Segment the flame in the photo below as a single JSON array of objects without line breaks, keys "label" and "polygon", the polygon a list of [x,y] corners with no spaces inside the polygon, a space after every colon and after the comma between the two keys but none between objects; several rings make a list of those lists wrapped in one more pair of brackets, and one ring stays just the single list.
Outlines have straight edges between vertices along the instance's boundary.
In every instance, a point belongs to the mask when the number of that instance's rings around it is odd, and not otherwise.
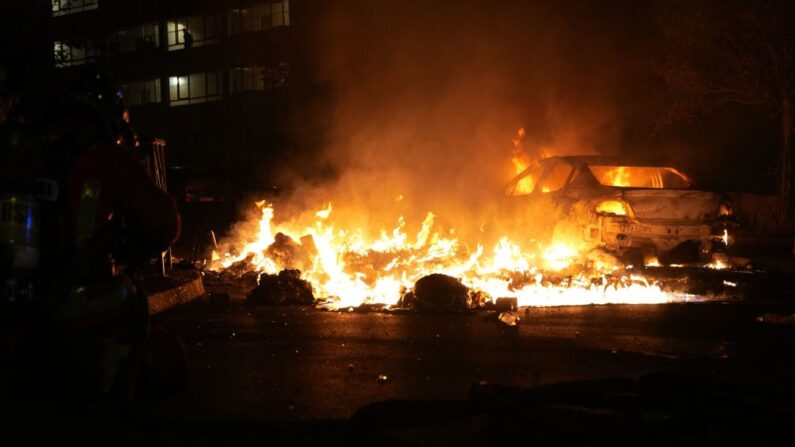
[{"label": "flame", "polygon": [[644,265],[646,267],[660,267],[661,265],[658,258],[655,256],[650,257],[650,258],[645,260]]},{"label": "flame", "polygon": [[546,306],[613,303],[658,303],[688,299],[682,296],[669,293],[639,276],[616,273],[622,271],[618,265],[598,264],[596,271],[582,271],[561,280],[557,273],[576,265],[581,256],[575,241],[557,241],[539,250],[530,250],[504,236],[489,250],[479,243],[471,250],[455,236],[455,231],[443,231],[436,226],[434,213],[427,213],[418,231],[411,237],[407,231],[408,224],[401,216],[392,230],[382,229],[376,237],[368,238],[361,229],[342,229],[335,226],[331,203],[315,212],[316,221],[302,227],[293,221],[274,225],[274,207],[268,203],[257,202],[260,212],[258,229],[235,255],[228,253],[214,265],[216,269],[228,268],[237,262],[248,262],[251,269],[272,274],[286,267],[268,256],[268,247],[275,242],[277,233],[284,233],[304,249],[305,241],[311,240],[313,253],[310,265],[302,271],[302,278],[310,282],[323,307],[334,309],[343,309],[370,303],[394,306],[406,290],[410,290],[416,280],[431,273],[441,273],[458,278],[467,286],[482,293],[488,301],[501,297],[515,297],[520,306]]},{"label": "flame", "polygon": [[543,260],[554,270],[561,270],[570,266],[577,255],[577,251],[573,249],[573,248],[562,243],[556,243],[545,250],[542,256]]},{"label": "flame", "polygon": [[329,202],[327,206],[325,208],[320,210],[315,213],[315,216],[320,219],[328,219],[328,218],[332,211],[332,204]]},{"label": "flame", "polygon": [[712,269],[717,270],[721,270],[726,269],[730,266],[725,261],[719,258],[716,258],[710,263],[706,265],[706,267]]},{"label": "flame", "polygon": [[[513,146],[511,161],[514,168],[514,175],[520,174],[532,165],[533,161],[529,154],[525,149],[522,142],[526,134],[524,128],[520,128],[517,132],[517,138],[512,140]],[[515,189],[515,194],[530,194],[533,190],[535,184],[535,180],[531,175],[527,175],[518,182]]]},{"label": "flame", "polygon": [[620,166],[605,172],[605,178],[610,185],[620,187],[626,187],[630,186],[629,172],[625,166]]},{"label": "flame", "polygon": [[[704,267],[717,270],[722,270],[731,267],[730,263],[725,255],[721,254],[717,254],[713,256],[712,262],[711,262]],[[729,242],[729,237],[728,230],[724,228],[723,234],[721,237],[724,246],[728,246]]]},{"label": "flame", "polygon": [[596,208],[596,212],[598,213],[613,214],[619,216],[625,216],[627,212],[625,205],[621,202],[617,200],[607,200],[598,204]]}]

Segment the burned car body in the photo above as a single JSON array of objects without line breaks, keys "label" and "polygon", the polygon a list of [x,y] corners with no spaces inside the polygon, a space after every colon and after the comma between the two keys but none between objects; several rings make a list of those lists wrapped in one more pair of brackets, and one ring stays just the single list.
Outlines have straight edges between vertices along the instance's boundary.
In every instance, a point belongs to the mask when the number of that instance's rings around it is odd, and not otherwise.
[{"label": "burned car body", "polygon": [[674,168],[597,156],[566,156],[546,158],[517,175],[505,188],[505,193],[513,199],[524,198],[525,206],[538,208],[550,216],[557,227],[568,226],[579,241],[624,257],[660,255],[660,259],[687,248],[701,256],[725,250],[729,243],[728,229],[732,224],[730,203],[724,195],[716,192],[698,190],[686,175]]}]

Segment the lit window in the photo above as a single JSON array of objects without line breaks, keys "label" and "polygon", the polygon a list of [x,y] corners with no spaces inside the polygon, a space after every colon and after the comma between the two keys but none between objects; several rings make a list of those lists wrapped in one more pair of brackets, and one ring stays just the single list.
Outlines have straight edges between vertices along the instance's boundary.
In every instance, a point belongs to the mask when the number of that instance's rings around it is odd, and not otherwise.
[{"label": "lit window", "polygon": [[185,49],[195,46],[202,46],[216,42],[221,36],[222,28],[220,24],[222,17],[217,15],[209,16],[198,16],[173,20],[167,22],[168,47],[169,51]]},{"label": "lit window", "polygon": [[98,8],[98,0],[51,0],[51,6],[52,16],[58,16],[86,11],[96,9]]},{"label": "lit window", "polygon": [[151,103],[161,103],[161,88],[160,79],[154,79],[152,80],[138,81],[123,85],[122,86],[122,91],[124,96],[125,102],[127,106],[133,106]]},{"label": "lit window", "polygon": [[157,23],[149,23],[142,25],[128,28],[112,33],[108,40],[108,46],[111,52],[125,52],[140,51],[159,47],[159,27]]},{"label": "lit window", "polygon": [[286,0],[281,2],[275,3],[270,6],[272,7],[271,14],[272,19],[271,21],[272,27],[289,26],[289,2]]},{"label": "lit window", "polygon": [[198,73],[182,76],[175,76],[169,77],[169,96],[170,104],[174,106],[201,103],[220,100],[222,95],[222,89],[220,88],[222,76],[222,72],[209,72],[207,73]]},{"label": "lit window", "polygon": [[60,68],[84,64],[95,61],[100,54],[100,50],[94,41],[89,39],[77,39],[68,41],[57,41],[53,43],[54,58],[55,66]]},{"label": "lit window", "polygon": [[263,3],[246,8],[233,9],[228,12],[227,19],[228,33],[232,35],[252,31],[259,31],[277,27],[290,26],[289,9],[289,0],[282,0],[284,1]]},{"label": "lit window", "polygon": [[275,89],[286,84],[289,73],[289,65],[286,63],[281,63],[274,67],[251,66],[247,67],[236,67],[229,70],[229,93],[232,94],[244,91]]}]

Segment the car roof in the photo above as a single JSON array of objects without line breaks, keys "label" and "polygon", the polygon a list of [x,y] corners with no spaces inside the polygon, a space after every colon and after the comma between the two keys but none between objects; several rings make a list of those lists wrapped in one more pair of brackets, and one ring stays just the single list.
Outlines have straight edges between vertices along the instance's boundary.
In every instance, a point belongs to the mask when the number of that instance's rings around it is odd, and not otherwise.
[{"label": "car roof", "polygon": [[553,160],[558,160],[563,161],[572,165],[580,166],[584,165],[589,166],[621,166],[644,167],[668,167],[677,169],[678,168],[667,163],[656,162],[652,160],[633,157],[621,156],[585,155],[575,155],[573,156],[554,156],[543,159],[538,163],[547,163]]}]

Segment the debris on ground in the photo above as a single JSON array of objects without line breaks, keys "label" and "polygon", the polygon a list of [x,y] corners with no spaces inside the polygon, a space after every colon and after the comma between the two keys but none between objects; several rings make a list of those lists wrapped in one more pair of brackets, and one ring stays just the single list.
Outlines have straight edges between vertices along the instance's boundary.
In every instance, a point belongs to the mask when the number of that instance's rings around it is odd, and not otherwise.
[{"label": "debris on ground", "polygon": [[516,326],[519,321],[519,317],[516,311],[507,311],[505,312],[501,312],[498,317],[499,321],[509,326]]},{"label": "debris on ground", "polygon": [[240,276],[238,284],[242,287],[250,290],[257,286],[260,274],[259,272],[253,271],[249,271]]},{"label": "debris on ground", "polygon": [[310,283],[300,278],[300,270],[283,270],[276,275],[266,274],[261,274],[259,278],[259,285],[252,290],[248,297],[248,303],[254,305],[310,305],[314,304],[315,300]]},{"label": "debris on ground", "polygon": [[316,253],[314,242],[311,236],[305,236],[301,238],[301,243],[296,242],[290,237],[280,232],[274,236],[274,241],[265,251],[269,259],[273,260],[277,265],[282,266],[286,269],[306,269],[312,267],[312,258]]},{"label": "debris on ground", "polygon": [[766,313],[756,318],[756,322],[777,325],[795,325],[795,314],[786,315],[782,315],[773,313]]},{"label": "debris on ground", "polygon": [[235,262],[224,269],[219,278],[227,281],[239,278],[244,274],[251,271],[251,267],[254,256],[253,254],[249,254],[246,258]]},{"label": "debris on ground", "polygon": [[413,298],[415,307],[419,309],[452,310],[457,310],[468,309],[472,307],[472,299],[469,292],[469,288],[461,283],[459,279],[447,275],[434,273],[421,278],[415,283]]}]

